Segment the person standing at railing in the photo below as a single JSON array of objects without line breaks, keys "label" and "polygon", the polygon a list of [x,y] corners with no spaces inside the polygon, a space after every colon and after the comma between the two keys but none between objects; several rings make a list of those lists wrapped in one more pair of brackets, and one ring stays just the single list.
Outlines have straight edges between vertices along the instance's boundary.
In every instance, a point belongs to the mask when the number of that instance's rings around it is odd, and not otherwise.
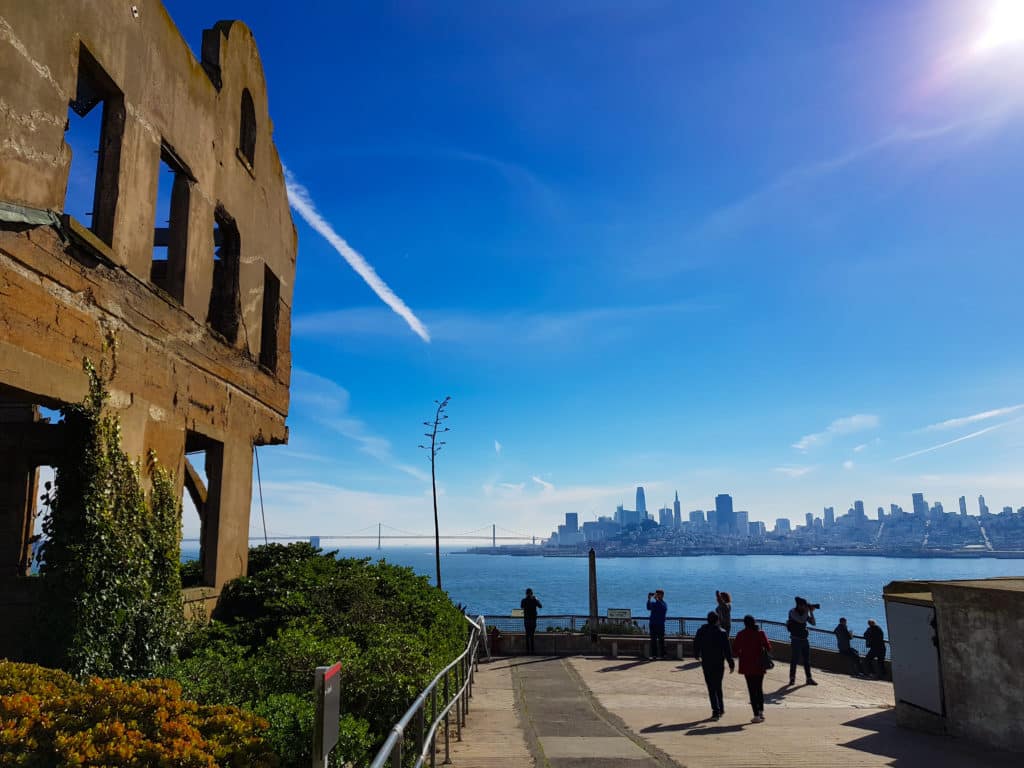
[{"label": "person standing at railing", "polygon": [[722,687],[725,663],[727,662],[731,673],[736,670],[727,634],[719,626],[719,615],[713,611],[707,614],[707,623],[701,626],[695,634],[693,644],[695,658],[701,661],[702,669],[712,708],[712,719],[717,720],[724,714],[724,697]]},{"label": "person standing at railing", "polygon": [[865,667],[869,673],[874,673],[874,659],[878,659],[878,668],[877,677],[882,679],[885,675],[885,663],[886,649],[883,630],[878,626],[874,620],[869,619],[864,635],[865,643],[868,650],[864,660]]},{"label": "person standing at railing", "polygon": [[834,633],[837,639],[837,644],[839,653],[850,658],[854,675],[863,675],[859,652],[851,646],[851,641],[852,635],[847,625],[847,621],[845,617],[840,617],[838,625],[834,628]]},{"label": "person standing at railing", "polygon": [[721,592],[716,590],[716,604],[715,612],[718,617],[718,626],[723,630],[728,638],[731,630],[731,596],[729,592]]},{"label": "person standing at railing", "polygon": [[789,685],[795,685],[797,665],[802,661],[805,672],[807,685],[817,685],[811,674],[808,624],[814,626],[816,622],[813,611],[815,607],[802,597],[798,596],[795,599],[795,607],[788,612],[787,628],[790,634],[791,650]]},{"label": "person standing at railing", "polygon": [[521,601],[521,608],[523,612],[525,633],[526,649],[527,654],[532,655],[535,651],[534,640],[537,622],[538,609],[542,608],[541,602],[535,597],[532,588],[526,588],[525,596]]},{"label": "person standing at railing", "polygon": [[649,593],[646,608],[650,611],[649,624],[651,651],[651,658],[665,658],[665,622],[667,614],[667,605],[664,600],[664,591],[659,589],[652,593]]},{"label": "person standing at railing", "polygon": [[747,684],[753,715],[752,722],[764,722],[764,701],[763,684],[766,671],[771,665],[771,644],[765,632],[760,629],[752,615],[744,615],[744,628],[737,633],[732,643],[732,651],[739,661],[739,672],[744,675]]}]

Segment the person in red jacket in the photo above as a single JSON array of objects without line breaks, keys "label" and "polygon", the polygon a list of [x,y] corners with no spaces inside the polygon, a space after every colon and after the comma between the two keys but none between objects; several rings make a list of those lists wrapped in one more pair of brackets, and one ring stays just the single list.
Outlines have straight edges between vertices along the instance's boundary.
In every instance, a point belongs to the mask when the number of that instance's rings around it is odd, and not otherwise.
[{"label": "person in red jacket", "polygon": [[739,659],[739,672],[745,676],[753,712],[752,722],[764,722],[764,701],[763,684],[765,669],[763,661],[764,653],[771,651],[771,644],[765,633],[760,629],[752,615],[747,615],[743,617],[744,629],[740,630],[732,641],[733,656]]}]

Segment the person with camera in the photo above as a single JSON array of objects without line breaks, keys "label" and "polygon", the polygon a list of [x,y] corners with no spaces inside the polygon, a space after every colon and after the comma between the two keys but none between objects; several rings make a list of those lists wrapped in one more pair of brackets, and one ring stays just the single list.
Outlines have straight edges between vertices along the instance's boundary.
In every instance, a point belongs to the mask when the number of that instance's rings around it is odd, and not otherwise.
[{"label": "person with camera", "polygon": [[713,611],[707,614],[707,623],[698,628],[693,641],[695,659],[701,661],[705,681],[712,707],[712,719],[717,720],[724,714],[724,698],[722,686],[724,675],[724,666],[727,661],[731,673],[736,671],[728,637],[719,625],[719,615]]},{"label": "person with camera", "polygon": [[535,596],[532,589],[527,588],[525,596],[521,601],[521,608],[523,612],[525,633],[526,649],[527,654],[531,655],[535,652],[534,645],[534,638],[537,622],[538,609],[543,607],[541,603]]},{"label": "person with camera", "polygon": [[809,637],[808,625],[816,625],[814,614],[814,609],[820,609],[820,604],[811,604],[803,597],[795,596],[795,607],[788,612],[787,628],[790,634],[791,650],[789,685],[795,685],[797,667],[802,661],[805,672],[807,685],[818,685],[811,675]]},{"label": "person with camera", "polygon": [[667,605],[664,600],[664,591],[659,589],[654,592],[648,594],[647,608],[650,612],[649,623],[651,654],[651,658],[665,658],[665,623],[667,612]]},{"label": "person with camera", "polygon": [[716,606],[715,611],[718,616],[719,622],[719,626],[725,633],[728,638],[731,631],[731,596],[729,592],[720,591],[716,590]]}]

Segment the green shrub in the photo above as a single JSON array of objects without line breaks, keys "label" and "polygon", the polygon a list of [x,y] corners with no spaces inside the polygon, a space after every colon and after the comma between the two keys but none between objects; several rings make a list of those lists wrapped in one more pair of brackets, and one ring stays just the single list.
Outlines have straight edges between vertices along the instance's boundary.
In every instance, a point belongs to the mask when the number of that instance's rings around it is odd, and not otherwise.
[{"label": "green shrub", "polygon": [[27,768],[62,768],[74,766],[92,766],[110,768],[172,765],[179,768],[271,768],[279,763],[263,735],[267,722],[233,707],[204,706],[182,698],[180,686],[172,680],[148,680],[134,683],[93,677],[80,682],[65,673],[33,665],[0,661],[0,765]]},{"label": "green shrub", "polygon": [[313,707],[313,669],[340,661],[342,702],[341,736],[331,760],[364,764],[418,694],[438,672],[464,650],[468,625],[446,595],[410,569],[362,559],[340,559],[304,543],[287,545],[275,544],[250,550],[249,575],[226,584],[209,625],[191,633],[182,646],[181,657],[166,673],[181,682],[187,695],[206,703],[229,703],[247,707],[270,722],[267,738],[281,755],[283,766],[308,766],[311,758]]}]

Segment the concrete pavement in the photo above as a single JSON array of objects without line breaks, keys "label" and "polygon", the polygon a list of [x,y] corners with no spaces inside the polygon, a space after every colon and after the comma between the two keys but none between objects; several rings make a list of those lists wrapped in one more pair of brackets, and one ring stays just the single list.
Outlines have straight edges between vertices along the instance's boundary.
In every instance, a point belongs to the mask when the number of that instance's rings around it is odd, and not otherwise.
[{"label": "concrete pavement", "polygon": [[613,768],[671,768],[720,768],[842,765],[846,768],[917,768],[1018,767],[1021,757],[991,750],[975,744],[896,727],[891,683],[816,671],[817,686],[787,686],[788,667],[778,666],[766,679],[766,722],[753,725],[743,677],[725,674],[726,715],[712,722],[702,675],[695,662],[618,660],[578,656],[507,658],[481,664],[463,742],[453,744],[452,761],[456,768]]}]

